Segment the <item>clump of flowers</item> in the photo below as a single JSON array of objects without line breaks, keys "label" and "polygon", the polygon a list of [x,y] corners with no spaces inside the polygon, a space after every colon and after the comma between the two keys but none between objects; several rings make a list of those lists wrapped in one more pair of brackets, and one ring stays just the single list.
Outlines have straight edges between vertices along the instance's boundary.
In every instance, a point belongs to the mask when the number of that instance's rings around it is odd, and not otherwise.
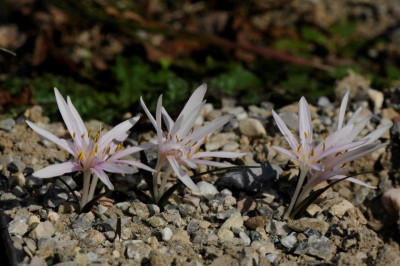
[{"label": "clump of flowers", "polygon": [[114,187],[105,172],[113,173],[130,174],[137,172],[137,168],[141,168],[148,171],[155,171],[144,164],[136,161],[123,159],[126,156],[147,148],[144,146],[140,146],[123,149],[123,142],[129,135],[129,131],[139,119],[139,117],[129,119],[121,123],[103,135],[103,126],[98,133],[93,136],[92,131],[86,129],[82,119],[72,103],[70,98],[67,96],[67,103],[55,87],[55,93],[57,104],[65,124],[72,138],[72,141],[62,139],[29,121],[25,121],[29,126],[40,135],[69,152],[75,160],[58,164],[54,164],[46,167],[33,173],[33,176],[40,178],[50,178],[73,172],[80,171],[84,173],[82,196],[80,201],[81,209],[88,202],[93,199],[97,183],[99,178],[111,191]]},{"label": "clump of flowers", "polygon": [[[329,136],[323,135],[323,140],[317,145],[313,145],[313,135],[311,117],[309,107],[304,97],[302,97],[299,103],[299,135],[298,140],[295,136],[294,131],[289,130],[287,126],[277,114],[273,111],[273,116],[280,130],[291,147],[292,151],[287,150],[281,147],[274,146],[273,148],[278,151],[294,160],[300,166],[300,173],[298,182],[290,204],[284,216],[289,216],[294,208],[304,201],[316,185],[326,180],[338,180],[346,178],[349,181],[363,185],[368,187],[375,188],[359,180],[346,176],[347,171],[346,164],[385,146],[386,144],[377,140],[393,125],[391,123],[382,127],[377,129],[368,135],[356,141],[355,140],[358,135],[366,125],[371,117],[367,117],[357,124],[355,123],[361,111],[360,107],[344,127],[343,125],[346,107],[348,101],[349,93],[347,92],[342,101],[338,119],[338,125],[336,131]],[[303,185],[307,176],[307,183],[303,188]]]},{"label": "clump of flowers", "polygon": [[[141,98],[141,104],[147,115],[157,132],[158,156],[157,162],[155,168],[156,172],[153,173],[153,192],[155,203],[160,200],[165,191],[167,180],[173,172],[186,186],[194,191],[199,191],[199,189],[185,172],[181,166],[185,165],[190,168],[196,169],[198,164],[200,164],[217,167],[228,167],[233,165],[229,163],[214,162],[206,159],[211,157],[224,158],[235,158],[243,156],[245,153],[229,152],[200,152],[201,147],[206,141],[211,134],[222,127],[232,119],[231,115],[222,116],[197,129],[194,129],[194,124],[202,109],[205,103],[203,100],[207,89],[206,85],[202,85],[194,91],[175,122],[171,118],[165,109],[162,105],[162,94],[158,99],[156,111],[156,119],[152,115]],[[168,132],[164,133],[162,128],[162,117]],[[158,181],[162,170],[165,170],[160,182]]]}]

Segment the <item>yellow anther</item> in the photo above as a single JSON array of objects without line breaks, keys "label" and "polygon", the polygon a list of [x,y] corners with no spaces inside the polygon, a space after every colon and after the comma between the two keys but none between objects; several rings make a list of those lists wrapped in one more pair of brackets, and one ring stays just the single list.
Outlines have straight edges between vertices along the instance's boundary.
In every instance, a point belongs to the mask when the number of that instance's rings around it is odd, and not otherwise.
[{"label": "yellow anther", "polygon": [[191,141],[190,140],[188,141],[184,144],[185,146],[189,144]]},{"label": "yellow anther", "polygon": [[290,130],[292,134],[296,134],[296,132],[292,129]]},{"label": "yellow anther", "polygon": [[100,133],[97,133],[94,138],[94,142],[97,143],[98,140],[100,135],[98,134]]},{"label": "yellow anther", "polygon": [[335,158],[336,157],[342,154],[342,152],[339,152],[335,154]]},{"label": "yellow anther", "polygon": [[195,150],[194,154],[197,154],[200,150],[200,146]]},{"label": "yellow anther", "polygon": [[302,143],[301,142],[297,149],[297,153],[301,153],[300,152],[302,146]]},{"label": "yellow anther", "polygon": [[91,128],[88,132],[88,138],[91,138],[92,133],[92,129]]},{"label": "yellow anther", "polygon": [[106,152],[104,153],[108,154],[109,153],[111,148],[110,147],[109,145],[106,149]]},{"label": "yellow anther", "polygon": [[305,138],[308,138],[308,134],[309,133],[305,132],[304,133]]},{"label": "yellow anther", "polygon": [[177,136],[178,135],[175,135],[177,143],[178,141],[179,143],[179,140]]},{"label": "yellow anther", "polygon": [[323,152],[326,150],[326,146],[324,142],[323,144],[323,150],[322,148]]},{"label": "yellow anther", "polygon": [[98,151],[98,145],[96,144],[94,151],[96,154]]},{"label": "yellow anther", "polygon": [[93,158],[96,152],[95,150],[92,150],[90,154],[90,158]]},{"label": "yellow anther", "polygon": [[117,152],[122,149],[123,145],[122,141],[121,143],[119,143],[115,151],[116,152]]},{"label": "yellow anther", "polygon": [[81,151],[83,152],[79,153],[78,157],[78,161],[79,159],[81,161],[85,156],[85,151]]},{"label": "yellow anther", "polygon": [[311,151],[311,156],[313,157],[315,155],[315,151],[313,147]]},{"label": "yellow anther", "polygon": [[307,156],[305,152],[303,152],[303,157],[305,160]]},{"label": "yellow anther", "polygon": [[348,163],[344,163],[341,167],[342,168],[344,168],[347,164]]},{"label": "yellow anther", "polygon": [[84,134],[82,134],[81,136],[82,140],[84,138]]},{"label": "yellow anther", "polygon": [[190,158],[192,155],[190,152],[187,154],[187,158]]},{"label": "yellow anther", "polygon": [[322,133],[322,134],[324,141],[325,141],[327,137],[326,134],[327,133]]},{"label": "yellow anther", "polygon": [[105,129],[105,125],[102,125],[100,131],[101,132]]},{"label": "yellow anther", "polygon": [[208,136],[205,136],[203,140],[203,142],[204,144],[207,140]]},{"label": "yellow anther", "polygon": [[74,131],[72,136],[73,136],[74,139],[76,137],[76,133]]}]

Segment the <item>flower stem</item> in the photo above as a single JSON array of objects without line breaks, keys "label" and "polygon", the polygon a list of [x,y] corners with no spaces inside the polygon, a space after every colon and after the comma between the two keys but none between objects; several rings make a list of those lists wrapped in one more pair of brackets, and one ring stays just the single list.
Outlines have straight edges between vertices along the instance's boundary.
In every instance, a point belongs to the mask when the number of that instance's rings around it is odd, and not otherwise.
[{"label": "flower stem", "polygon": [[162,165],[162,164],[158,158],[155,169],[156,172],[153,173],[153,198],[154,202],[157,202],[158,196],[158,188],[157,190],[158,184],[158,176],[159,176]]},{"label": "flower stem", "polygon": [[89,186],[91,174],[91,172],[90,170],[86,170],[85,172],[84,170],[83,185],[82,195],[81,202],[81,208],[87,203],[87,199],[89,190]]},{"label": "flower stem", "polygon": [[300,176],[297,184],[296,189],[289,206],[284,216],[284,218],[288,217],[290,214],[296,202],[302,187],[305,178],[308,171],[309,170],[305,167],[301,167],[303,168],[300,168]]},{"label": "flower stem", "polygon": [[169,166],[168,167],[162,178],[162,182],[159,190],[158,197],[156,200],[157,203],[161,198],[163,195],[165,191],[165,187],[168,179],[172,172],[172,168],[173,167]]},{"label": "flower stem", "polygon": [[97,185],[98,179],[97,175],[93,175],[93,176],[90,187],[88,198],[87,200],[88,202],[92,200],[94,195],[95,190]]}]

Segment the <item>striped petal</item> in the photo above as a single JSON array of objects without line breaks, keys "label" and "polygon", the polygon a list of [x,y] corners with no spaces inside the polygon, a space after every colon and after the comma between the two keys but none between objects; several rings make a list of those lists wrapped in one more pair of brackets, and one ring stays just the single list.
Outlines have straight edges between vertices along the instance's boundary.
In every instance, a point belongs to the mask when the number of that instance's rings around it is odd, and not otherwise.
[{"label": "striped petal", "polygon": [[98,168],[94,167],[95,168],[91,168],[91,170],[110,190],[114,190],[114,187],[109,178],[107,174],[102,170]]},{"label": "striped petal", "polygon": [[168,160],[173,170],[177,176],[187,187],[196,192],[199,192],[200,190],[192,180],[180,167],[177,161],[173,157],[169,156],[167,156],[167,160]]},{"label": "striped petal", "polygon": [[297,140],[294,136],[293,134],[288,128],[284,122],[275,111],[272,111],[272,114],[276,123],[282,134],[285,138],[289,144],[293,151],[296,151],[299,145]]},{"label": "striped petal", "polygon": [[77,171],[81,171],[81,167],[76,163],[72,162],[65,162],[63,163],[50,165],[44,168],[33,173],[33,176],[39,178],[50,178],[52,177],[64,175],[64,174],[73,172]]}]

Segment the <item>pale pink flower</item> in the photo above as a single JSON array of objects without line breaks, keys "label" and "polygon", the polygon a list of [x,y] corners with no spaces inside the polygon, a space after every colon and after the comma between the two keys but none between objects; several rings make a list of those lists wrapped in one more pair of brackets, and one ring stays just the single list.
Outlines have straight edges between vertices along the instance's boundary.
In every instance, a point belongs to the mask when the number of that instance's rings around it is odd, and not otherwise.
[{"label": "pale pink flower", "polygon": [[[80,171],[84,172],[84,181],[83,196],[81,204],[82,206],[93,197],[94,190],[97,183],[97,177],[110,189],[115,189],[107,176],[106,172],[128,174],[138,172],[135,168],[129,167],[131,166],[151,171],[155,170],[139,162],[122,158],[126,156],[146,148],[146,146],[131,147],[123,150],[122,145],[123,141],[129,136],[129,131],[139,119],[139,117],[132,118],[121,123],[103,135],[101,130],[91,139],[92,132],[87,130],[82,119],[73,105],[69,97],[67,97],[67,103],[55,87],[56,101],[66,126],[72,138],[72,142],[58,137],[33,123],[29,121],[25,121],[33,130],[43,137],[56,144],[67,151],[74,157],[73,161],[50,165],[33,173],[33,176],[40,178],[49,178],[73,172]],[[95,176],[93,178],[89,196],[89,182],[92,172]]]},{"label": "pale pink flower", "polygon": [[[178,117],[175,122],[170,117],[162,105],[162,96],[159,97],[156,112],[156,120],[150,113],[142,99],[141,103],[146,113],[157,132],[158,154],[159,154],[156,169],[158,171],[167,164],[169,166],[163,178],[159,194],[155,189],[159,199],[164,191],[166,179],[169,175],[172,169],[177,176],[186,186],[195,191],[200,191],[194,183],[181,167],[181,165],[185,165],[190,168],[196,169],[198,164],[219,167],[228,167],[233,165],[229,163],[216,162],[206,159],[210,157],[225,158],[236,158],[244,155],[244,153],[228,152],[200,152],[200,148],[211,134],[220,128],[231,120],[232,116],[228,115],[218,118],[198,129],[194,130],[194,123],[205,103],[203,99],[207,89],[205,84],[195,90]],[[162,129],[162,116],[168,132],[165,135]],[[158,173],[154,173],[154,180],[157,181]],[[153,182],[155,187],[157,182]]]}]

